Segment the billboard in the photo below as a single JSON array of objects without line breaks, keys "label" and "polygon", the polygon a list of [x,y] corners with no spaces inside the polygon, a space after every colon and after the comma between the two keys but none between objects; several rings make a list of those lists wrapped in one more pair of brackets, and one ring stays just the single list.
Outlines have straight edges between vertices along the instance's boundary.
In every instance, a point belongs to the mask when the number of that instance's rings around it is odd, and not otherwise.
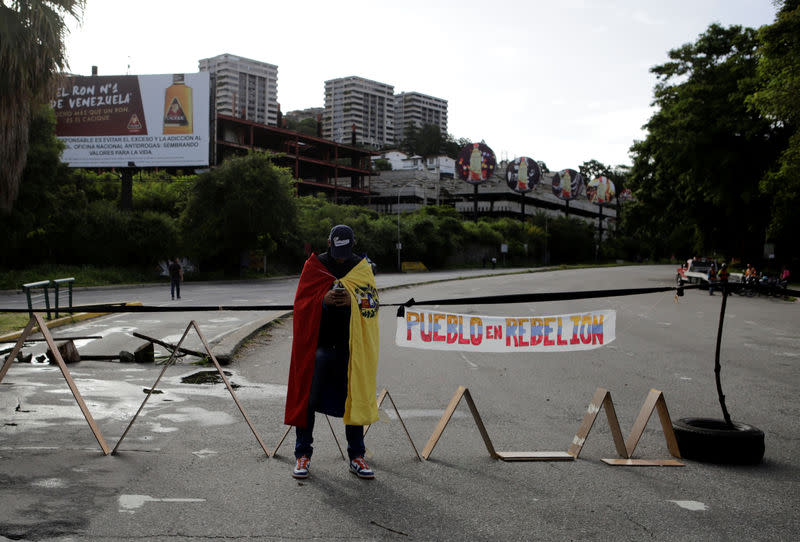
[{"label": "billboard", "polygon": [[598,176],[587,184],[586,191],[587,198],[593,203],[599,205],[609,205],[615,203],[614,199],[616,194],[614,182],[604,176]]},{"label": "billboard", "polygon": [[183,74],[104,76],[69,76],[61,79],[52,103],[57,119],[56,134],[66,145],[61,159],[71,167],[126,167],[133,164],[137,167],[165,166],[207,166],[209,162],[209,103],[210,81],[208,72]]},{"label": "billboard", "polygon": [[508,163],[506,171],[506,180],[507,184],[510,189],[519,193],[525,193],[531,191],[535,186],[539,184],[541,176],[541,169],[537,162],[528,157],[519,157]]},{"label": "billboard", "polygon": [[560,199],[568,201],[577,198],[583,190],[584,186],[583,176],[578,172],[573,169],[564,169],[553,175],[552,183],[552,190],[554,195]]},{"label": "billboard", "polygon": [[464,146],[461,150],[456,161],[456,173],[457,177],[471,184],[479,184],[487,180],[494,172],[496,165],[496,160],[494,152],[484,142],[479,143],[470,143]]}]

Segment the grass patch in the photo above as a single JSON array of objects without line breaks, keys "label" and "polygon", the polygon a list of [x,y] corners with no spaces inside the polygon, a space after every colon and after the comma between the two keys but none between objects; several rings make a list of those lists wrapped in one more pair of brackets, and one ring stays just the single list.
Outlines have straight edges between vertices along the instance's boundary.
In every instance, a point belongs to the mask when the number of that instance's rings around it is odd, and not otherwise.
[{"label": "grass patch", "polygon": [[30,319],[28,313],[0,313],[0,336],[19,331],[24,329]]}]

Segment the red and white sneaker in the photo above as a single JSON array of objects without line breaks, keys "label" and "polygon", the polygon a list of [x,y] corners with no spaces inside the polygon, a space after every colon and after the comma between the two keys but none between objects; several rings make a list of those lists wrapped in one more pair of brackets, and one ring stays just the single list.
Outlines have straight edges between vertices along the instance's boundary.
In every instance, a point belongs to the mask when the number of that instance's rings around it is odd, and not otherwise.
[{"label": "red and white sneaker", "polygon": [[356,457],[350,461],[350,471],[360,478],[365,479],[374,479],[376,474],[372,471],[366,463],[363,457]]},{"label": "red and white sneaker", "polygon": [[297,461],[292,473],[292,477],[296,479],[303,479],[308,478],[309,472],[310,458],[306,456],[301,456]]}]

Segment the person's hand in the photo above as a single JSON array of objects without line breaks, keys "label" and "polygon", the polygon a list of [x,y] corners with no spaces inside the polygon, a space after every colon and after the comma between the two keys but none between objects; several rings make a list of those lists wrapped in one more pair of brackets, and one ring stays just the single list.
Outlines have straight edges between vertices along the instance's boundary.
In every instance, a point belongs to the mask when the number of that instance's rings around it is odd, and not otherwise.
[{"label": "person's hand", "polygon": [[342,289],[340,290],[334,289],[330,289],[325,295],[323,299],[325,304],[329,306],[344,307],[349,306],[351,301],[349,294],[346,290]]}]

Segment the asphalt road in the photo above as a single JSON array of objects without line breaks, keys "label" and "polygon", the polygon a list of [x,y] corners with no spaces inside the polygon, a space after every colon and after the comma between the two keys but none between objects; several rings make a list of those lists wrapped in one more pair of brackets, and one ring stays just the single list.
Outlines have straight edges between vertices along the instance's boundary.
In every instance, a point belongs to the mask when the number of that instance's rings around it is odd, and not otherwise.
[{"label": "asphalt road", "polygon": [[[301,483],[291,478],[293,435],[288,437],[275,456],[267,458],[222,384],[183,384],[182,378],[208,368],[183,363],[170,368],[115,456],[103,456],[56,367],[14,364],[0,387],[0,536],[16,540],[796,540],[800,535],[797,436],[800,432],[798,305],[774,298],[728,298],[722,353],[722,380],[732,418],[760,427],[766,433],[766,460],[754,467],[721,466],[685,460],[682,468],[609,467],[600,459],[617,457],[605,416],[601,411],[578,460],[567,462],[503,462],[492,459],[463,400],[428,460],[419,461],[388,399],[367,437],[368,459],[378,478],[364,482],[348,473],[327,423],[318,421],[311,479]],[[510,316],[551,315],[598,309],[617,310],[617,339],[598,350],[539,354],[485,354],[408,349],[394,346],[395,310],[387,308],[380,314],[381,346],[378,387],[388,389],[417,449],[423,449],[457,386],[467,386],[496,449],[506,451],[565,451],[572,441],[597,386],[609,389],[625,436],[651,387],[662,391],[672,417],[720,416],[712,368],[721,297],[691,290],[677,300],[671,293],[547,303],[448,307],[453,312]],[[668,265],[507,275],[396,288],[382,292],[382,303],[485,295],[673,285],[674,269]],[[291,317],[249,339],[227,367],[238,398],[272,455],[285,430],[282,420],[291,338]],[[156,377],[161,367],[84,361],[69,368],[102,433],[113,448]],[[669,455],[657,416],[653,416],[634,455],[638,458],[667,459]],[[342,421],[333,419],[336,436],[343,442]]]}]

